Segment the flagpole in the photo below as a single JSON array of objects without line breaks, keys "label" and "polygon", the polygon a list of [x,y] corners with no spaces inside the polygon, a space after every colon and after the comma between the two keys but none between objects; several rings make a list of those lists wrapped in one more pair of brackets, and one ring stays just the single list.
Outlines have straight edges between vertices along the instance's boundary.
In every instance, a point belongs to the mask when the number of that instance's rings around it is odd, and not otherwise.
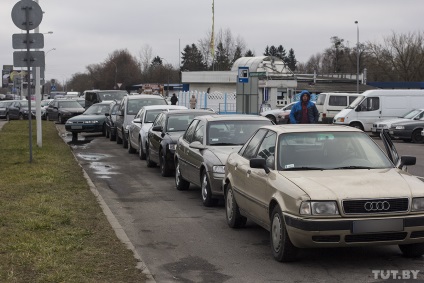
[{"label": "flagpole", "polygon": [[211,38],[210,47],[212,58],[212,69],[214,72],[214,59],[215,55],[214,50],[214,0],[212,0],[212,31]]}]

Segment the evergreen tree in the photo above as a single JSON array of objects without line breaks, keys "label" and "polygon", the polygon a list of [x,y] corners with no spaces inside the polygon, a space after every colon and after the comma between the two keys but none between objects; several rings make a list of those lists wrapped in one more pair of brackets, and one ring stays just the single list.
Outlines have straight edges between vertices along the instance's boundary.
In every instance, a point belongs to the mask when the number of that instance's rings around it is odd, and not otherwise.
[{"label": "evergreen tree", "polygon": [[182,53],[182,62],[181,71],[202,71],[206,70],[206,65],[204,62],[203,57],[201,53],[195,44],[193,43],[191,46],[187,44]]},{"label": "evergreen tree", "polygon": [[237,45],[234,55],[234,59],[233,57],[232,63],[233,63],[238,59],[242,57],[242,53],[241,55],[242,52],[240,47],[238,46]]},{"label": "evergreen tree", "polygon": [[277,54],[276,56],[282,60],[287,63],[287,57],[286,52],[283,46],[281,45],[279,45],[277,49]]},{"label": "evergreen tree", "polygon": [[270,46],[266,46],[265,51],[263,54],[265,56],[270,56],[269,47]]},{"label": "evergreen tree", "polygon": [[219,42],[216,50],[215,55],[214,70],[219,71],[224,71],[231,70],[232,65],[229,56],[228,58],[228,53],[223,46],[222,42]]},{"label": "evergreen tree", "polygon": [[245,57],[255,57],[255,54],[250,50],[251,49],[247,50],[244,56]]},{"label": "evergreen tree", "polygon": [[153,67],[158,66],[163,64],[161,57],[157,56],[152,60],[151,65]]},{"label": "evergreen tree", "polygon": [[289,51],[289,53],[286,59],[287,59],[287,62],[286,62],[291,71],[293,71],[293,73],[296,69],[297,61],[295,57],[294,50],[291,48]]},{"label": "evergreen tree", "polygon": [[269,55],[267,56],[271,56],[278,57],[278,53],[277,49],[273,44],[269,49]]}]

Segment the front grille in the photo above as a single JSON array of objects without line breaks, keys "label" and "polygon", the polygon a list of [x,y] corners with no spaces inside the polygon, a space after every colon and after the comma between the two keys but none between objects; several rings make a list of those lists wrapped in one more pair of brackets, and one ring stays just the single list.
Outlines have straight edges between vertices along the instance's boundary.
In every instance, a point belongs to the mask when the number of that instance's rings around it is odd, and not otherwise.
[{"label": "front grille", "polygon": [[420,238],[424,237],[424,231],[413,231],[410,236],[410,238]]},{"label": "front grille", "polygon": [[398,198],[394,199],[373,199],[351,200],[344,201],[342,202],[344,213],[347,214],[370,214],[383,213],[404,212],[408,211],[409,206],[409,202],[408,198]]},{"label": "front grille", "polygon": [[368,242],[392,241],[399,240],[403,240],[407,237],[407,232],[398,232],[396,233],[389,233],[369,234],[349,235],[345,236],[345,243]]},{"label": "front grille", "polygon": [[329,235],[327,236],[312,236],[312,240],[315,242],[328,243],[335,243],[340,242],[340,236],[338,235]]}]

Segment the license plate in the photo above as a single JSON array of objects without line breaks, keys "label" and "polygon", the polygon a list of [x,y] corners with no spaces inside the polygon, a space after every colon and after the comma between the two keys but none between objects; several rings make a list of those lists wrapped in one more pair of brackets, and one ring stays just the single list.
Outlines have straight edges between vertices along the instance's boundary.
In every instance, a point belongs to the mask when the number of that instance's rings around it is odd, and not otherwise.
[{"label": "license plate", "polygon": [[82,129],[82,126],[71,126],[71,129]]},{"label": "license plate", "polygon": [[403,219],[385,219],[383,220],[370,220],[354,221],[353,224],[353,234],[367,233],[386,232],[402,231],[404,230],[404,226]]}]

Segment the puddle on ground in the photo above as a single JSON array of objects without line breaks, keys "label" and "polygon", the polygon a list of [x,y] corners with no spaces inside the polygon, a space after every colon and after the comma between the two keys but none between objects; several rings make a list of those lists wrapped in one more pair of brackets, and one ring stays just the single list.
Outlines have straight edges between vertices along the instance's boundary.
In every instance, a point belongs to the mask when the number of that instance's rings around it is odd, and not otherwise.
[{"label": "puddle on ground", "polygon": [[84,153],[78,153],[77,156],[78,158],[89,162],[89,167],[93,170],[94,174],[99,175],[100,175],[99,178],[111,178],[111,175],[115,175],[120,173],[116,172],[113,171],[117,169],[117,168],[105,162],[101,162],[102,159],[107,158],[112,156],[107,154]]}]

